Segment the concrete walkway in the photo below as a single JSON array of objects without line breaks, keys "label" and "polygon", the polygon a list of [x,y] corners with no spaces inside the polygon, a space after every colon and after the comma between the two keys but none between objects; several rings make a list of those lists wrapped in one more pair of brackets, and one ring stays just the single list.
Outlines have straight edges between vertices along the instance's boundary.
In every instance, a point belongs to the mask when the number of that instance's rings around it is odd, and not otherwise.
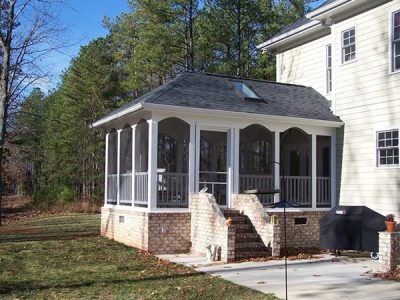
[{"label": "concrete walkway", "polygon": [[[370,274],[378,270],[378,262],[368,258],[355,258],[343,256],[338,258],[328,255],[324,255],[318,260],[304,260],[288,261],[288,299],[342,299],[391,299],[396,300],[400,299],[400,282],[384,280],[373,278]],[[199,271],[205,272],[214,276],[219,276],[227,280],[266,293],[274,293],[277,297],[285,299],[284,271],[284,260],[279,260],[264,262],[248,262],[232,264],[215,263],[211,264],[202,256],[186,255],[162,255],[158,257],[174,262],[194,267]]]}]

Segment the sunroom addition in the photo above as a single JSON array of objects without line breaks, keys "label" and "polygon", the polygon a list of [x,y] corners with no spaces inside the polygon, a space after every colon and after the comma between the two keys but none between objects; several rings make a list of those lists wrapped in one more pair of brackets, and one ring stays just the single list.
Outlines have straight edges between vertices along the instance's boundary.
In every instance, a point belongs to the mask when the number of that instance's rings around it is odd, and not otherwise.
[{"label": "sunroom addition", "polygon": [[[157,138],[149,139],[149,122],[141,118],[138,124],[127,125],[120,129],[112,129],[107,135],[107,149],[106,204],[154,209],[181,208],[188,208],[188,195],[206,188],[207,192],[213,194],[218,204],[228,207],[231,194],[257,188],[265,190],[279,188],[284,189],[282,196],[304,208],[324,208],[331,207],[331,199],[335,196],[331,178],[333,171],[331,167],[333,158],[332,145],[335,136],[309,134],[298,128],[289,128],[283,132],[271,131],[259,124],[252,124],[242,128],[235,127],[222,130],[218,128],[204,130],[193,124],[193,131],[199,134],[198,142],[193,136],[194,151],[190,153],[190,124],[177,117],[168,117],[159,121],[149,120],[152,124],[153,132],[158,131]],[[279,200],[275,195],[262,195],[259,199],[265,206]],[[281,162],[282,168],[277,167],[274,161]],[[194,172],[189,173],[190,161]],[[155,149],[156,155],[152,154],[148,149]],[[238,170],[235,176],[234,169]]]},{"label": "sunroom addition", "polygon": [[[259,200],[265,205],[278,201],[280,197],[285,197],[287,201],[295,202],[302,208],[330,208],[335,198],[336,129],[343,123],[329,111],[328,102],[310,88],[259,81],[235,79],[233,85],[228,77],[206,74],[189,73],[181,75],[161,91],[156,90],[136,100],[117,112],[101,119],[93,125],[107,128],[106,143],[106,166],[105,205],[152,211],[186,210],[189,205],[189,194],[202,191],[213,194],[219,206],[229,208],[233,194],[241,193],[249,189],[283,189],[281,195],[262,195]],[[234,88],[240,80],[246,83],[246,88],[253,88],[261,101],[245,98]],[[296,102],[287,97],[299,97],[303,102],[296,106]]]}]

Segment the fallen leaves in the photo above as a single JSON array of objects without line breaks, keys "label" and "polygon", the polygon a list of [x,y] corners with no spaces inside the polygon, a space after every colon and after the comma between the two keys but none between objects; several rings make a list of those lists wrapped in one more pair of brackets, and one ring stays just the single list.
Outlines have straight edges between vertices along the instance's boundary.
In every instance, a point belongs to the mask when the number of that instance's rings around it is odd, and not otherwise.
[{"label": "fallen leaves", "polygon": [[390,272],[384,272],[374,273],[373,276],[375,278],[387,279],[389,280],[400,281],[400,269],[396,269],[398,270],[388,271]]}]

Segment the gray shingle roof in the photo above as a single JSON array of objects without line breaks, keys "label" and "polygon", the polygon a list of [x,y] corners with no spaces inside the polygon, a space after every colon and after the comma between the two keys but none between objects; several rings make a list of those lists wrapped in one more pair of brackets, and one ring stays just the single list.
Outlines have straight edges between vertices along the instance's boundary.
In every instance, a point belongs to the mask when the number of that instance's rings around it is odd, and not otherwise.
[{"label": "gray shingle roof", "polygon": [[[167,83],[130,102],[100,119],[104,119],[139,103],[148,103],[217,110],[226,111],[252,113],[279,116],[294,117],[321,120],[341,122],[339,118],[330,111],[329,102],[320,94],[312,88],[297,85],[285,84],[268,81],[246,79],[215,74],[203,73],[186,72]],[[241,81],[254,91],[264,101],[250,101],[245,99],[235,90],[230,82],[231,80]]]},{"label": "gray shingle roof", "polygon": [[[278,32],[271,37],[272,38],[281,35],[297,28],[310,22],[312,21],[304,16],[298,19],[294,22],[284,27]],[[314,9],[318,9],[336,1],[338,0],[328,0],[324,2],[321,5]]]}]

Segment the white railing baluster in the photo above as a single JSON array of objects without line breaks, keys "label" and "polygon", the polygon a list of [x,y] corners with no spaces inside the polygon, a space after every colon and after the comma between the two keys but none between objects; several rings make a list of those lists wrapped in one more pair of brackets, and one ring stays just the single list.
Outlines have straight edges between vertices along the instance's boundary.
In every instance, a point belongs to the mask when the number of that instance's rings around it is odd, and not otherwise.
[{"label": "white railing baluster", "polygon": [[330,185],[330,177],[317,177],[317,207],[330,207],[331,205],[331,199],[330,194],[331,196]]},{"label": "white railing baluster", "polygon": [[130,173],[120,174],[120,187],[121,185],[120,192],[121,190],[120,197],[120,204],[125,205],[130,205],[132,200],[132,174]]},{"label": "white railing baluster", "polygon": [[158,180],[157,199],[157,206],[160,207],[188,207],[188,173],[176,173],[158,172],[157,176]]},{"label": "white railing baluster", "polygon": [[107,204],[117,204],[117,181],[118,175],[116,174],[110,174],[109,176],[108,174],[107,185]]},{"label": "white railing baluster", "polygon": [[143,206],[147,205],[148,201],[148,173],[146,172],[136,172],[135,175],[135,181],[134,179],[135,185],[135,195],[134,200],[135,198],[134,204],[137,205]]}]

